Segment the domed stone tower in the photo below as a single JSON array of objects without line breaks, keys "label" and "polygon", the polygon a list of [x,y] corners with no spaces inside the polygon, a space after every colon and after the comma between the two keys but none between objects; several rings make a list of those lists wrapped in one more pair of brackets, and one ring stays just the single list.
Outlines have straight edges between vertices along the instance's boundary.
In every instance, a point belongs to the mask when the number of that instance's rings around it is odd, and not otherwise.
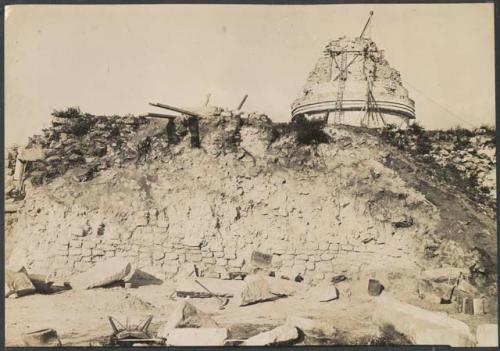
[{"label": "domed stone tower", "polygon": [[384,52],[378,49],[376,45],[372,40],[362,36],[351,39],[345,37],[329,42],[324,51],[324,56],[319,59],[315,67],[309,75],[301,96],[292,103],[292,120],[302,116],[308,119],[323,119],[329,124],[343,124],[370,127],[380,127],[386,124],[393,124],[404,129],[409,123],[409,119],[415,119],[415,102],[409,97],[407,89],[402,85],[400,73],[396,69],[392,68],[384,57]]}]

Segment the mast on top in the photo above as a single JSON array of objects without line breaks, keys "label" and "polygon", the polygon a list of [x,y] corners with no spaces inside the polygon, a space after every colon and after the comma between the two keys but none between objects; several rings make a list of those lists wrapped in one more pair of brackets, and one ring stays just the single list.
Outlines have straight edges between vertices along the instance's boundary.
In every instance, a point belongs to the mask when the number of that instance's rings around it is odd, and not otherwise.
[{"label": "mast on top", "polygon": [[359,37],[359,38],[363,38],[363,36],[367,28],[371,21],[371,19],[374,13],[373,11],[370,11],[368,20],[367,21]]}]

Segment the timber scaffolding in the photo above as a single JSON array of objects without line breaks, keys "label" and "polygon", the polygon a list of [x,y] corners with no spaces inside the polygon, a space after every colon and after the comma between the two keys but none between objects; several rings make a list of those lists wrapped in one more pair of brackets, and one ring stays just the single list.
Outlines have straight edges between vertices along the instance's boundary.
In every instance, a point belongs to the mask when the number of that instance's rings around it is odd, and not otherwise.
[{"label": "timber scaffolding", "polygon": [[324,50],[324,57],[319,60],[315,68],[311,73],[304,89],[304,94],[292,103],[292,119],[304,117],[308,119],[321,120],[326,123],[337,124],[348,124],[366,127],[379,127],[395,121],[398,126],[405,127],[409,124],[409,120],[415,118],[414,101],[408,97],[408,92],[402,85],[399,73],[390,67],[384,57],[384,51],[378,49],[374,42],[364,36],[371,25],[373,11],[371,11],[368,19],[359,36],[354,39],[349,40],[344,37],[329,43]]}]

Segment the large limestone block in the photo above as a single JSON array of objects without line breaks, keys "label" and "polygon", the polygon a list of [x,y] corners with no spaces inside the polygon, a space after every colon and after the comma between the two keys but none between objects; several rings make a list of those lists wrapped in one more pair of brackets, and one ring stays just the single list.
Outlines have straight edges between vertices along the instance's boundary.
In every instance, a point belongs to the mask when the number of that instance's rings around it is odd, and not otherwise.
[{"label": "large limestone block", "polygon": [[195,306],[186,301],[180,301],[174,311],[170,316],[167,322],[162,326],[160,328],[158,332],[158,337],[163,338],[167,338],[171,330],[178,328],[217,328],[219,327],[215,321],[206,313],[197,309]]},{"label": "large limestone block", "polygon": [[[285,296],[291,296],[306,289],[304,284],[299,283],[292,281],[268,276],[266,279],[269,284],[272,293],[276,295]],[[247,277],[245,280],[249,279]]]},{"label": "large limestone block", "polygon": [[494,347],[492,346],[499,347],[498,338],[498,324],[482,324],[477,327],[476,333],[477,345],[475,346],[482,347]]},{"label": "large limestone block", "polygon": [[383,295],[377,298],[377,304],[373,314],[372,319],[378,326],[392,325],[399,332],[410,338],[416,345],[427,345],[431,344],[456,346],[473,346],[475,342],[474,337],[466,324],[458,320],[448,317],[446,313],[428,311],[412,305],[398,301],[392,297]]},{"label": "large limestone block", "polygon": [[223,346],[224,342],[227,338],[227,329],[223,328],[180,328],[171,330],[166,341],[166,346]]},{"label": "large limestone block", "polygon": [[57,334],[56,330],[49,328],[47,329],[43,329],[29,332],[22,334],[22,339],[26,346],[35,347],[43,346],[48,347],[61,346],[61,343]]},{"label": "large limestone block", "polygon": [[339,293],[336,287],[332,285],[319,285],[321,286],[314,287],[310,289],[307,293],[307,298],[314,301],[324,302],[328,302],[339,298]]},{"label": "large limestone block", "polygon": [[268,301],[277,299],[279,296],[272,293],[271,287],[265,276],[247,276],[245,279],[245,285],[241,291],[238,302],[240,306],[244,306],[260,302]]},{"label": "large limestone block", "polygon": [[29,277],[24,267],[18,270],[20,271],[15,271],[7,269],[5,273],[5,298],[15,293],[19,296],[22,296],[34,293],[37,290],[29,278]]},{"label": "large limestone block", "polygon": [[316,334],[329,337],[333,337],[338,331],[328,322],[295,316],[289,316],[286,321],[286,325],[289,325],[297,328],[301,330],[305,333],[312,334]]},{"label": "large limestone block", "polygon": [[299,336],[297,328],[293,326],[285,324],[270,331],[258,334],[246,340],[243,344],[245,346],[271,346],[291,344],[300,337]]},{"label": "large limestone block", "polygon": [[73,289],[87,289],[104,286],[124,279],[129,273],[131,269],[131,263],[121,257],[116,257],[96,264],[96,265],[87,271],[78,275],[70,280],[70,284]]}]

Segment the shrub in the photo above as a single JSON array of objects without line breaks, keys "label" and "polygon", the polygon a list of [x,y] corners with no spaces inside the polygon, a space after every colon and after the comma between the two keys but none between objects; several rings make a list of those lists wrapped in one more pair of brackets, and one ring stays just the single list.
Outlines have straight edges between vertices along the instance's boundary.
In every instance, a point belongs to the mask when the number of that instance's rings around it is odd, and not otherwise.
[{"label": "shrub", "polygon": [[51,113],[53,117],[68,118],[78,118],[83,116],[81,112],[79,107],[69,107],[65,110],[55,110]]},{"label": "shrub", "polygon": [[300,144],[309,145],[317,145],[323,143],[327,143],[330,141],[330,137],[323,131],[323,127],[325,126],[326,122],[322,120],[309,120],[302,116],[296,118],[293,122],[293,128],[296,132],[297,140]]}]

